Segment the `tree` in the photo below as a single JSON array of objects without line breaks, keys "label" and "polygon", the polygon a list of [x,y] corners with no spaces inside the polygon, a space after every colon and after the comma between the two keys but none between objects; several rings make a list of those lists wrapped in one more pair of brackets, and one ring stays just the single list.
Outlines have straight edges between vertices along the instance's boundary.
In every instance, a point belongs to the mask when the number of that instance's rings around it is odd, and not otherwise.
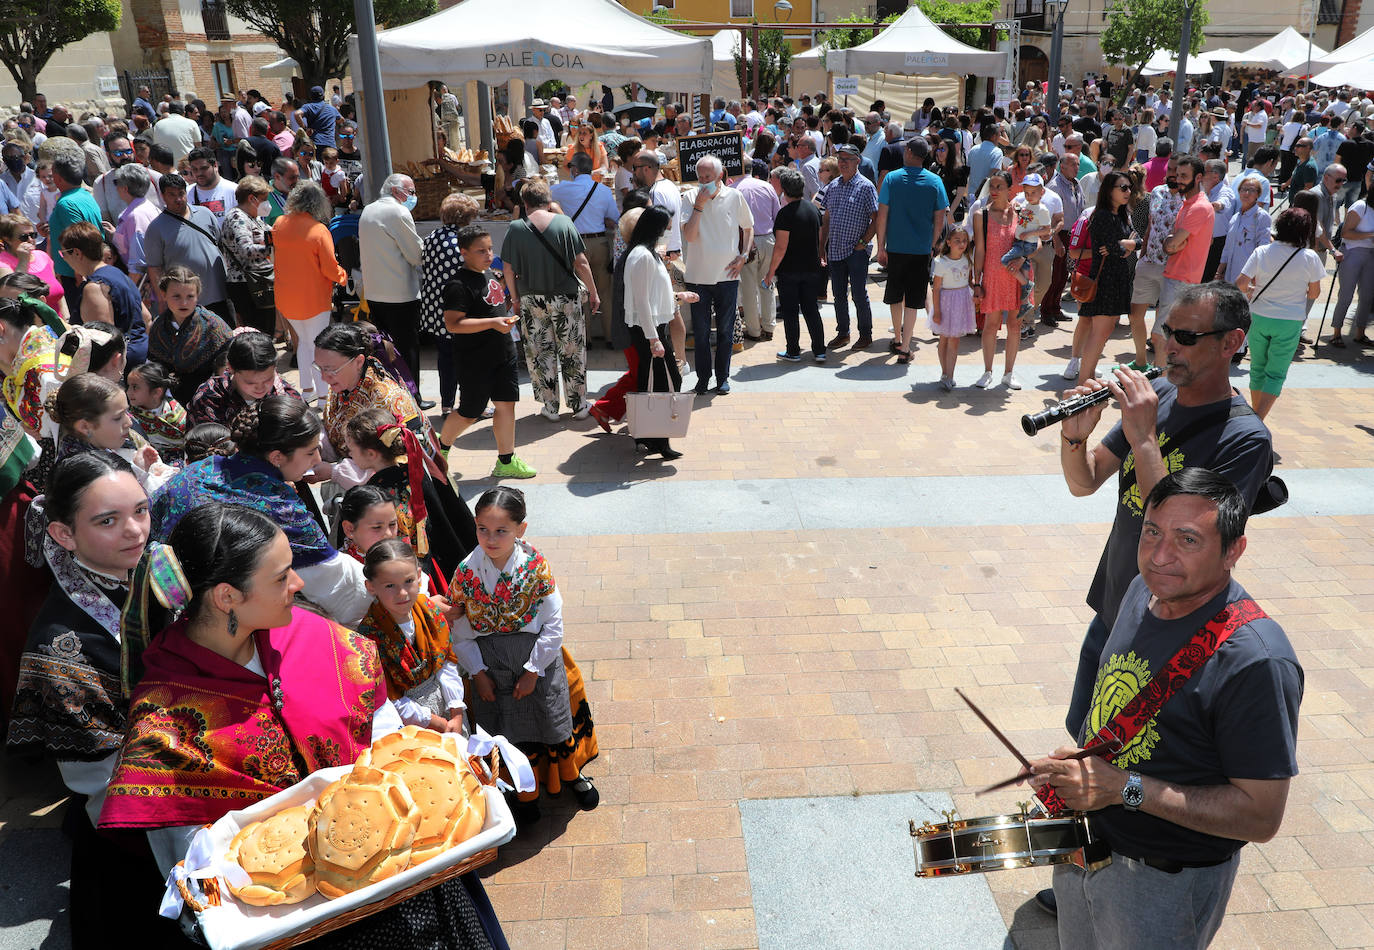
[{"label": "tree", "polygon": [[[327,79],[343,76],[348,67],[348,36],[356,31],[353,0],[225,0],[228,12],[244,21],[255,31],[271,39],[297,62],[307,85],[324,85]],[[374,11],[378,25],[397,26],[433,14],[437,9],[437,0],[374,0]]]},{"label": "tree", "polygon": [[22,100],[31,101],[37,92],[38,75],[58,50],[93,33],[118,30],[121,17],[121,0],[5,0],[4,12],[0,14],[0,59],[16,82]]},{"label": "tree", "polygon": [[[1162,49],[1177,51],[1180,45],[1182,23],[1188,0],[1120,0],[1108,15],[1108,24],[1099,40],[1106,61],[1133,69],[1131,80],[1119,86],[1121,102],[1134,86],[1143,68],[1156,51]],[[1202,0],[1192,0],[1193,7],[1191,40],[1189,53],[1192,57],[1200,52],[1205,43],[1204,28],[1209,24],[1209,16]]]},{"label": "tree", "polygon": [[758,71],[757,87],[761,96],[771,96],[779,94],[790,65],[792,50],[780,29],[768,29],[748,32],[751,42],[756,38],[758,46],[756,66],[752,48],[747,62],[742,58],[742,49],[735,49],[733,54],[735,70],[743,95],[752,95],[754,71]]}]

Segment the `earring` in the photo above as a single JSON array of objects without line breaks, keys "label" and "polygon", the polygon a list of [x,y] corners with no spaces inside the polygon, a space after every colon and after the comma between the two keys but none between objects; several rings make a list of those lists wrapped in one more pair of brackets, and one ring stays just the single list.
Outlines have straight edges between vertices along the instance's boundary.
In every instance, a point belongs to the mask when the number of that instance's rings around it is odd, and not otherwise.
[{"label": "earring", "polygon": [[238,626],[238,622],[234,612],[232,609],[228,612],[227,623],[227,629],[228,635],[232,638],[236,636]]}]

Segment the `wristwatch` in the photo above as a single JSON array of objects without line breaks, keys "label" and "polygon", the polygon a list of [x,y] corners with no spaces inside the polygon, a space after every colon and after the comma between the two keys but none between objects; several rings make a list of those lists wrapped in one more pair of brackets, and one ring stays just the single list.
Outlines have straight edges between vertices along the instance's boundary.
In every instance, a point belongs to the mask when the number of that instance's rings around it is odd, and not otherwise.
[{"label": "wristwatch", "polygon": [[1126,783],[1121,791],[1123,804],[1127,811],[1133,812],[1138,811],[1144,801],[1144,792],[1140,773],[1129,772]]}]

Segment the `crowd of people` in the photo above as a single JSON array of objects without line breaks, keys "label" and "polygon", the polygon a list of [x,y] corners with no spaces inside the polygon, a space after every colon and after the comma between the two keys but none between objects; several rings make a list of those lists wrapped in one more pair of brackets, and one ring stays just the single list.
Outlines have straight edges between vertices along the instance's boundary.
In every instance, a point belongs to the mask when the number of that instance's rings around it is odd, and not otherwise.
[{"label": "crowd of people", "polygon": [[[733,355],[784,330],[779,362],[824,364],[832,352],[876,344],[869,284],[877,277],[891,318],[890,359],[909,365],[924,325],[935,338],[943,392],[954,391],[962,338],[981,338],[980,388],[992,387],[1003,328],[1001,384],[1015,391],[1021,343],[1078,308],[1066,378],[1084,392],[1109,384],[1129,418],[1090,454],[1082,450],[1096,415],[1064,427],[1064,469],[1071,488],[1087,494],[1124,465],[1137,481],[1089,634],[1069,728],[1077,736],[1116,611],[1128,599],[1141,512],[1179,494],[1238,504],[1213,483],[1175,485],[1135,456],[1147,428],[1191,443],[1218,403],[1239,441],[1183,447],[1189,463],[1238,480],[1247,506],[1259,495],[1271,442],[1263,423],[1278,399],[1330,258],[1339,266],[1331,345],[1345,347],[1344,320],[1359,291],[1351,343],[1363,345],[1374,294],[1374,137],[1363,126],[1374,102],[1341,89],[1332,99],[1274,87],[1136,90],[1113,101],[1106,83],[1065,90],[1062,115],[1045,116],[1043,90],[1029,86],[1011,109],[923,106],[904,121],[877,102],[863,114],[811,97],[716,102],[704,125],[742,132],[741,174],[710,154],[683,168],[677,141],[704,127],[670,101],[639,123],[573,97],[535,100],[485,172],[441,201],[438,225],[421,238],[412,177],[383,173],[371,202],[349,102],[320,88],[275,110],[253,90],[218,106],[140,92],[127,119],[72,114],[37,97],[4,125],[0,199],[0,369],[5,407],[0,442],[0,582],[18,612],[0,648],[0,705],[12,750],[50,754],[75,797],[72,919],[83,946],[115,916],[141,912],[187,829],[335,763],[401,723],[459,732],[476,723],[521,745],[544,789],[594,808],[599,793],[581,769],[597,755],[594,727],[580,672],[563,639],[561,599],[550,565],[528,541],[524,495],[499,486],[469,505],[448,475],[447,450],[469,428],[491,418],[498,480],[537,474],[515,451],[522,362],[545,421],[592,419],[608,433],[627,416],[627,395],[654,390],[730,394]],[[257,737],[280,766],[264,770],[265,752],[237,759],[206,697],[210,680],[241,681],[247,705],[272,701],[259,684],[299,676],[300,643],[331,642],[348,711],[275,707],[287,727]],[[183,767],[215,770],[228,791],[208,810],[175,769],[150,778],[186,725],[158,717],[176,702],[193,711],[219,758]],[[394,909],[408,924],[453,912],[470,922],[463,946],[505,945],[477,880],[471,878]],[[471,178],[442,148],[462,133],[456,98],[434,83],[435,168]],[[600,396],[587,390],[587,352],[595,339],[624,355],[626,373]],[[1123,317],[1129,322],[1135,360],[1103,383],[1096,369]],[[515,212],[499,248],[480,219],[484,206]],[[420,371],[423,345],[436,351],[437,401],[423,398]],[[1249,350],[1249,401],[1230,396],[1228,372]],[[100,866],[116,861],[138,869],[113,889],[96,885]],[[683,454],[664,438],[638,438],[640,452],[669,461]],[[539,790],[511,797],[519,824],[538,818]],[[342,941],[359,946],[392,924],[375,918]],[[151,794],[169,807],[152,816],[136,800]],[[1176,386],[1147,382],[1157,360]],[[834,330],[826,330],[818,303],[833,301]],[[346,319],[344,287],[362,299]]]}]

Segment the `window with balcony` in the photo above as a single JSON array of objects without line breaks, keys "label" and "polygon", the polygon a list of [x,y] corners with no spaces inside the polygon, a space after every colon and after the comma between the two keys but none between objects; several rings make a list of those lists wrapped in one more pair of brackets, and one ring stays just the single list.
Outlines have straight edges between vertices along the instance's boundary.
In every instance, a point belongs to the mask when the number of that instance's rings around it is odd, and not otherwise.
[{"label": "window with balcony", "polygon": [[226,11],[222,0],[202,0],[201,7],[203,23],[206,37],[211,40],[227,40],[232,39],[228,24]]}]

